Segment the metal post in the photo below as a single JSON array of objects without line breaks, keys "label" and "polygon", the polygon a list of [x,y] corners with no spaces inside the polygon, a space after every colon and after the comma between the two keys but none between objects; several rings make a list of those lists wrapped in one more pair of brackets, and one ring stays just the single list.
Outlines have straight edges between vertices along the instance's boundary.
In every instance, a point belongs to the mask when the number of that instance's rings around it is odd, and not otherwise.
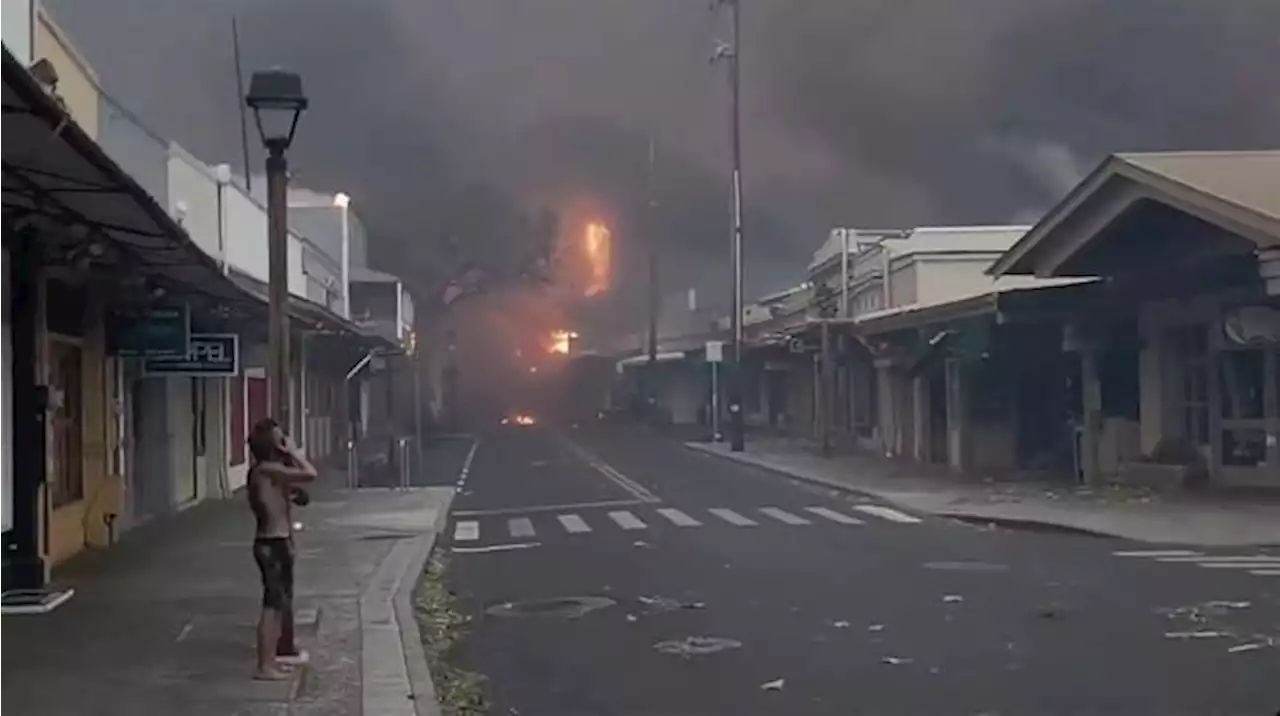
[{"label": "metal post", "polygon": [[657,424],[657,360],[658,326],[660,306],[659,275],[659,260],[656,231],[656,202],[653,191],[655,160],[655,143],[650,137],[648,160],[648,186],[647,239],[650,245],[648,272],[648,325],[647,344],[648,360],[646,370],[645,391],[644,395],[650,420]]},{"label": "metal post", "polygon": [[287,429],[290,424],[290,379],[288,308],[289,290],[288,286],[287,163],[282,149],[273,148],[266,161],[268,189],[269,307],[269,335],[268,376],[269,408],[274,419]]},{"label": "metal post", "polygon": [[850,307],[848,294],[849,288],[849,229],[840,229],[841,247],[841,308],[838,315],[846,319],[850,313]]},{"label": "metal post", "polygon": [[830,326],[828,321],[823,320],[821,324],[821,349],[820,358],[821,386],[819,393],[820,411],[819,415],[821,435],[821,448],[823,457],[829,457],[831,453],[831,432],[833,393],[834,363],[831,351]]},{"label": "metal post", "polygon": [[719,401],[719,389],[718,370],[719,362],[713,362],[711,365],[711,422],[713,442],[720,442],[722,438],[720,430]]},{"label": "metal post", "polygon": [[12,529],[4,533],[5,550],[4,589],[43,589],[46,584],[46,569],[40,546],[45,501],[42,497],[42,487],[46,479],[46,395],[37,378],[41,266],[40,245],[34,231],[28,228],[18,230],[9,243],[10,253],[5,263],[5,283],[12,292],[5,303],[12,311],[12,320],[9,326],[12,376],[4,376],[11,389],[12,426],[11,430]]},{"label": "metal post", "polygon": [[731,104],[732,195],[733,230],[732,253],[732,298],[731,321],[732,345],[730,353],[728,394],[730,418],[731,450],[737,452],[745,450],[743,403],[742,347],[743,337],[743,198],[741,162],[740,97],[740,0],[724,0],[730,9],[730,51],[728,55]]}]

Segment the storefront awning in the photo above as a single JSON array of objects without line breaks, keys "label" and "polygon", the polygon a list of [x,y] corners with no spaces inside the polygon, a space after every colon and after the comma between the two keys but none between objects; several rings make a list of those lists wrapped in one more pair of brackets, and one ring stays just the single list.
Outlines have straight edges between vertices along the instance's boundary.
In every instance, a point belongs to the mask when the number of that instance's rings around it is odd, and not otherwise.
[{"label": "storefront awning", "polygon": [[11,227],[27,224],[41,231],[39,246],[49,261],[65,261],[78,255],[120,277],[121,285],[142,279],[151,286],[168,288],[170,294],[193,292],[224,308],[251,304],[253,299],[228,280],[217,265],[143,188],[115,163],[70,116],[57,97],[48,92],[6,48],[3,52],[3,208],[6,223]]}]

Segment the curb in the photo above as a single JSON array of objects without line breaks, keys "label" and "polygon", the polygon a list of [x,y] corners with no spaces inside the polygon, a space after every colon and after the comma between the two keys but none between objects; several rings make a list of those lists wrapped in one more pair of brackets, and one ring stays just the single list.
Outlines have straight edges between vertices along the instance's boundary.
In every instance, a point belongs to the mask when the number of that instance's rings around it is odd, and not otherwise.
[{"label": "curb", "polygon": [[361,661],[361,713],[367,716],[439,716],[440,710],[412,607],[412,595],[417,583],[416,575],[420,574],[434,544],[441,521],[446,519],[453,494],[451,490],[437,512],[435,524],[430,525],[430,530],[410,540],[399,540],[381,561],[360,597]]},{"label": "curb", "polygon": [[917,515],[923,514],[939,518],[956,520],[972,524],[993,524],[1012,529],[1032,530],[1075,534],[1097,538],[1127,539],[1133,541],[1146,541],[1131,537],[1073,526],[1055,522],[1003,517],[991,517],[975,513],[948,511],[925,511],[879,494],[842,483],[809,475],[798,474],[748,457],[727,454],[697,443],[685,442],[685,448],[741,464],[753,466],[792,479],[890,503],[894,507]]},{"label": "curb", "polygon": [[415,551],[393,597],[393,608],[400,631],[408,678],[416,716],[439,716],[441,709],[434,687],[434,680],[429,670],[418,624],[414,614],[413,595],[418,585],[418,577],[423,571],[442,527],[447,522],[454,491],[445,501],[430,532],[415,540]]}]

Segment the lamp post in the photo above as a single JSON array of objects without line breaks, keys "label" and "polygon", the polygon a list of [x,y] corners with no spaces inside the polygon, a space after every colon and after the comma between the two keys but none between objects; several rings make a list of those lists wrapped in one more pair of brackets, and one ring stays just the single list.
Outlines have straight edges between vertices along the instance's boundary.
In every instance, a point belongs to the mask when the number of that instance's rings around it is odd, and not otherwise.
[{"label": "lamp post", "polygon": [[254,72],[251,78],[249,91],[244,100],[253,113],[266,154],[269,268],[269,317],[268,376],[269,407],[275,420],[285,429],[291,429],[290,415],[289,362],[287,239],[287,161],[284,154],[292,143],[299,118],[308,105],[299,75],[279,69]]}]

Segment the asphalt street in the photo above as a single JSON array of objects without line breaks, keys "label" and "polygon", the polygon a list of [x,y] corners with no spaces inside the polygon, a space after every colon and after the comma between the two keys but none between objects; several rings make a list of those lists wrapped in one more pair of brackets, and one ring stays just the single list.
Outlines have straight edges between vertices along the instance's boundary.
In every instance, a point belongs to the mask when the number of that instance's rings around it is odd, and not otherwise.
[{"label": "asphalt street", "polygon": [[819,488],[708,455],[632,428],[557,429],[497,425],[478,436],[465,471],[441,547],[452,552],[449,583],[475,621],[458,657],[461,666],[486,674],[494,714],[529,716],[769,714],[1275,714],[1280,707],[1280,579],[1264,567],[1280,556],[1257,550],[1219,554],[1084,536],[990,529],[906,513],[870,499]]}]

